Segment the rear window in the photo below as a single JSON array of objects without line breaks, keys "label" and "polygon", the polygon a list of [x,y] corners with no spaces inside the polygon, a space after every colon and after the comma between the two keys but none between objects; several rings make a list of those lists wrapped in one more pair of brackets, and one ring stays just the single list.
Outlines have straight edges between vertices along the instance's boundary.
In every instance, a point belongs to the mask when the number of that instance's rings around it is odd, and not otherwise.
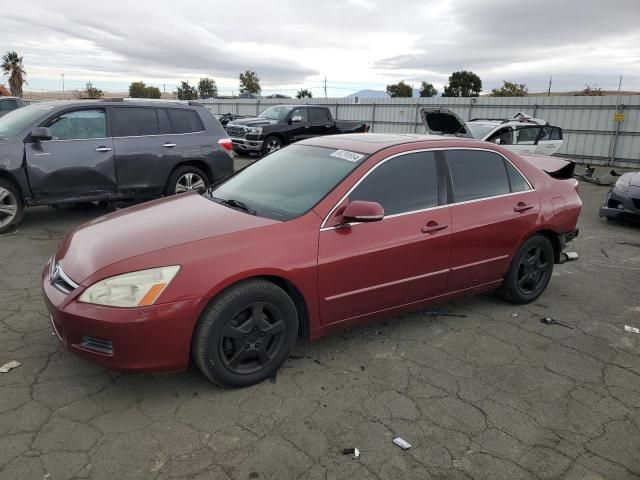
[{"label": "rear window", "polygon": [[503,158],[495,153],[477,150],[451,150],[446,152],[446,159],[450,171],[455,202],[462,202],[510,193],[510,186]]},{"label": "rear window", "polygon": [[194,110],[178,109],[168,109],[169,117],[173,126],[174,133],[188,133],[199,132],[205,130],[198,114]]},{"label": "rear window", "polygon": [[113,116],[112,125],[114,138],[116,137],[155,135],[159,134],[158,119],[155,108],[131,107],[117,107],[113,109]]}]

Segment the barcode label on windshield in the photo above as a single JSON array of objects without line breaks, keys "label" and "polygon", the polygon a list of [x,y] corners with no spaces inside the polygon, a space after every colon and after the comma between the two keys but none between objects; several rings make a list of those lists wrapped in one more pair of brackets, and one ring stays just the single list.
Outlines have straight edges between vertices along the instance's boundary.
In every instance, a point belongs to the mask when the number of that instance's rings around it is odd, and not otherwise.
[{"label": "barcode label on windshield", "polygon": [[338,150],[333,153],[329,156],[335,157],[355,163],[364,157],[364,155],[344,150]]}]

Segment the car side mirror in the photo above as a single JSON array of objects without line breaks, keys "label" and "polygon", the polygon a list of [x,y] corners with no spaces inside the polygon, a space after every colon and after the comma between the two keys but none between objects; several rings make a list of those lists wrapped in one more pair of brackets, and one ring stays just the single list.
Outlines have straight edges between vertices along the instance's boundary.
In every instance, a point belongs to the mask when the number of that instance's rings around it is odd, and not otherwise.
[{"label": "car side mirror", "polygon": [[47,127],[36,127],[31,131],[30,136],[32,140],[36,141],[51,140],[53,137],[51,130]]},{"label": "car side mirror", "polygon": [[303,122],[302,121],[302,116],[296,115],[291,118],[291,123]]},{"label": "car side mirror", "polygon": [[347,205],[342,214],[344,223],[357,222],[374,222],[382,220],[384,217],[384,209],[379,203],[366,201],[353,201]]},{"label": "car side mirror", "polygon": [[500,145],[502,143],[500,138],[496,138],[494,141],[495,144]]}]

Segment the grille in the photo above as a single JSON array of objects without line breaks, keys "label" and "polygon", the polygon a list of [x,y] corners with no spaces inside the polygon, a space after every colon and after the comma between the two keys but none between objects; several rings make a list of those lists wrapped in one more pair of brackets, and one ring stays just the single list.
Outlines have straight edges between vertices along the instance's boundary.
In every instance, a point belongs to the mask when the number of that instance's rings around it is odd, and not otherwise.
[{"label": "grille", "polygon": [[83,336],[81,341],[80,346],[86,349],[109,355],[113,355],[113,347],[111,341],[90,336]]},{"label": "grille", "polygon": [[59,264],[53,263],[53,267],[51,271],[49,280],[51,285],[53,286],[63,293],[68,294],[74,290],[79,286],[66,275]]},{"label": "grille", "polygon": [[640,198],[633,198],[632,200],[635,207],[635,208],[640,210]]},{"label": "grille", "polygon": [[228,124],[225,128],[228,135],[233,138],[244,138],[246,135],[246,130],[244,127],[236,126],[229,126]]}]

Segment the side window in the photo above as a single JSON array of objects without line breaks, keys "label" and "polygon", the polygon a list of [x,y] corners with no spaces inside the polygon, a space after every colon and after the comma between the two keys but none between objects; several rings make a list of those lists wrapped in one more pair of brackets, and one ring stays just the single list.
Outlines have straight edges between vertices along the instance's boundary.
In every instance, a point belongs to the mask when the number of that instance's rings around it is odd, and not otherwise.
[{"label": "side window", "polygon": [[515,143],[518,144],[525,144],[530,145],[534,144],[537,137],[540,131],[540,127],[517,127],[515,133],[516,133],[515,138],[516,136]]},{"label": "side window", "polygon": [[309,111],[305,108],[300,108],[292,111],[291,118],[298,116],[302,117],[302,118],[301,122],[305,123],[309,122],[307,112]]},{"label": "side window", "polygon": [[166,109],[157,109],[156,111],[158,116],[159,130],[159,134],[169,134],[173,133],[173,131],[169,118],[168,114]]},{"label": "side window", "polygon": [[106,116],[104,110],[99,110],[78,110],[64,113],[51,121],[46,125],[50,128],[54,140],[90,139],[91,138],[102,138],[106,137]]},{"label": "side window", "polygon": [[311,123],[320,123],[324,124],[329,123],[329,119],[326,110],[318,108],[313,108],[308,111]]},{"label": "side window", "polygon": [[[509,145],[513,144],[513,130],[509,127],[501,129],[492,135],[486,140],[493,143],[498,143],[501,145]],[[495,141],[499,139],[499,142]]]},{"label": "side window", "polygon": [[16,100],[2,100],[4,101],[0,101],[0,112],[6,112],[11,111],[18,108]]},{"label": "side window", "polygon": [[558,127],[551,127],[551,135],[550,140],[562,140],[563,136],[562,129]]},{"label": "side window", "polygon": [[385,162],[370,173],[349,196],[349,201],[357,200],[378,202],[383,206],[386,216],[438,206],[438,181],[434,152],[417,152],[399,156]]},{"label": "side window", "polygon": [[159,134],[158,121],[155,108],[133,107],[114,107],[113,112],[112,125],[114,137],[155,135]]},{"label": "side window", "polygon": [[172,124],[174,133],[178,134],[183,133],[191,133],[203,131],[204,128],[197,112],[193,110],[181,109],[174,109],[172,108],[167,110]]},{"label": "side window", "polygon": [[451,150],[446,152],[447,163],[450,171],[455,203],[510,193],[509,181],[503,158],[495,153],[476,150]]},{"label": "side window", "polygon": [[511,192],[519,192],[531,190],[531,189],[527,181],[513,165],[508,161],[504,161],[506,166],[510,184],[511,188]]}]

